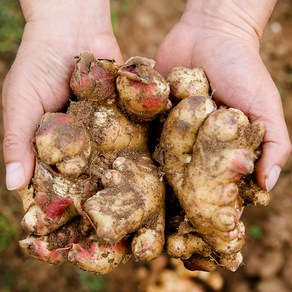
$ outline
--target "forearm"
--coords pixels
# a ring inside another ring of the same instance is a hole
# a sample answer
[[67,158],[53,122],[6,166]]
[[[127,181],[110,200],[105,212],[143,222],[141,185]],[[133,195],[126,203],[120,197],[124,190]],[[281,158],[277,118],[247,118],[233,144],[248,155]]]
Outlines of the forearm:
[[229,24],[231,32],[235,25],[247,33],[260,38],[276,4],[277,0],[261,0],[257,1],[249,0],[223,0],[219,1],[215,0],[188,0],[186,7],[186,15],[192,15],[196,14],[200,21],[207,22],[207,25],[212,25],[215,29],[224,22],[224,25]]

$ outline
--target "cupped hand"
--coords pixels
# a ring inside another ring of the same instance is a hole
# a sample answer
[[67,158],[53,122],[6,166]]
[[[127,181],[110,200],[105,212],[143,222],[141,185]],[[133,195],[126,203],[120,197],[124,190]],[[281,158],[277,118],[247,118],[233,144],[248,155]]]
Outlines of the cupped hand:
[[[36,5],[25,10],[25,17],[31,19],[27,21],[21,44],[14,63],[5,80],[3,88],[3,94],[4,140],[3,147],[6,166],[6,185],[9,190],[21,189],[28,184],[33,174],[35,153],[33,147],[33,137],[41,116],[46,112],[59,111],[65,106],[70,97],[69,80],[75,64],[74,57],[84,50],[92,52],[96,57],[114,59],[118,62],[122,62],[121,54],[111,29],[109,14],[106,10],[104,18],[97,21],[98,17],[91,11],[85,12],[90,14],[83,22],[83,26],[80,21],[73,20],[75,11],[68,11],[68,18],[57,18],[56,11],[52,12],[55,16],[50,19],[48,10],[43,12],[47,15],[39,21],[36,15],[41,14],[44,6],[39,7],[36,1]],[[52,3],[48,9],[54,7],[61,13],[62,5]],[[78,2],[83,5],[79,0],[69,7],[78,11],[74,5]],[[80,8],[77,13],[82,14]],[[83,28],[87,25],[92,25],[89,27]]]
[[264,140],[262,158],[258,161],[255,169],[258,182],[261,187],[270,191],[276,183],[281,171],[291,152],[291,144],[284,118],[281,100],[279,93],[259,54],[259,33],[255,30],[246,28],[230,21],[226,24],[225,20],[205,18],[186,12],[180,21],[165,38],[158,51],[156,58],[157,63],[156,68],[165,76],[174,66],[201,67],[205,70],[212,87],[214,99],[217,103],[240,109],[253,121],[260,121],[264,123],[266,130]]

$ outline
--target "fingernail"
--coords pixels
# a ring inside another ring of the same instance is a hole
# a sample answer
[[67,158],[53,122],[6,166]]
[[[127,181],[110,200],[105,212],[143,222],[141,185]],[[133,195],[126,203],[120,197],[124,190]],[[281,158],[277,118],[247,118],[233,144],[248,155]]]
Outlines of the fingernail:
[[25,174],[23,165],[19,162],[13,162],[6,165],[6,186],[8,190],[14,190],[19,188],[20,187],[21,187],[25,180]]
[[268,176],[265,181],[266,187],[266,189],[268,192],[271,191],[277,182],[281,172],[281,168],[277,165],[274,165],[270,171],[269,175]]

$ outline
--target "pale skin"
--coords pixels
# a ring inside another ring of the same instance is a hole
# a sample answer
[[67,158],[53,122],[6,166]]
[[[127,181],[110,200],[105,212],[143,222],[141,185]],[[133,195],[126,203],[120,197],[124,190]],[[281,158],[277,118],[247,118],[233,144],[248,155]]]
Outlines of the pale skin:
[[[263,189],[272,189],[291,152],[291,144],[283,114],[283,110],[279,93],[259,54],[259,40],[275,5],[275,0],[248,1],[244,0],[189,0],[182,18],[165,38],[157,52],[156,59],[157,63],[156,68],[165,76],[173,66],[201,67],[205,70],[214,90],[214,97],[216,102],[240,109],[248,115],[251,120],[260,120],[265,124],[266,132],[264,139],[263,155],[256,167],[257,181]],[[20,0],[26,22],[26,26],[21,45],[15,61],[5,81],[3,91],[4,123],[5,132],[4,143],[4,157],[7,168],[6,184],[9,190],[19,190],[29,183],[34,170],[34,153],[31,141],[34,135],[38,122],[43,114],[48,111],[58,111],[69,101],[69,80],[74,64],[74,56],[85,50],[91,51],[96,57],[114,59],[119,63],[123,62],[121,53],[111,28],[109,1],[101,0],[62,0]]]

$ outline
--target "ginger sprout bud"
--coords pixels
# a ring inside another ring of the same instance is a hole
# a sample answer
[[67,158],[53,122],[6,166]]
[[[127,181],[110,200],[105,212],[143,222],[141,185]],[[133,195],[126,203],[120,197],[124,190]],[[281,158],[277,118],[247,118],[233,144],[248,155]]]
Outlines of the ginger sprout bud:
[[112,103],[115,97],[115,82],[118,66],[113,60],[103,59],[97,59],[91,54],[86,52],[82,52],[76,59],[77,59],[74,72],[73,72],[70,83],[70,86],[76,96],[77,96],[78,100],[92,100],[97,101],[100,103]]
[[170,91],[168,83],[164,79],[158,72],[153,69],[154,61],[145,58],[137,57],[133,57],[126,62],[125,65],[120,68],[118,72],[117,87],[119,94],[119,104],[121,107],[132,119],[140,121],[150,121],[157,117],[161,112],[165,110],[168,104],[168,99]]

